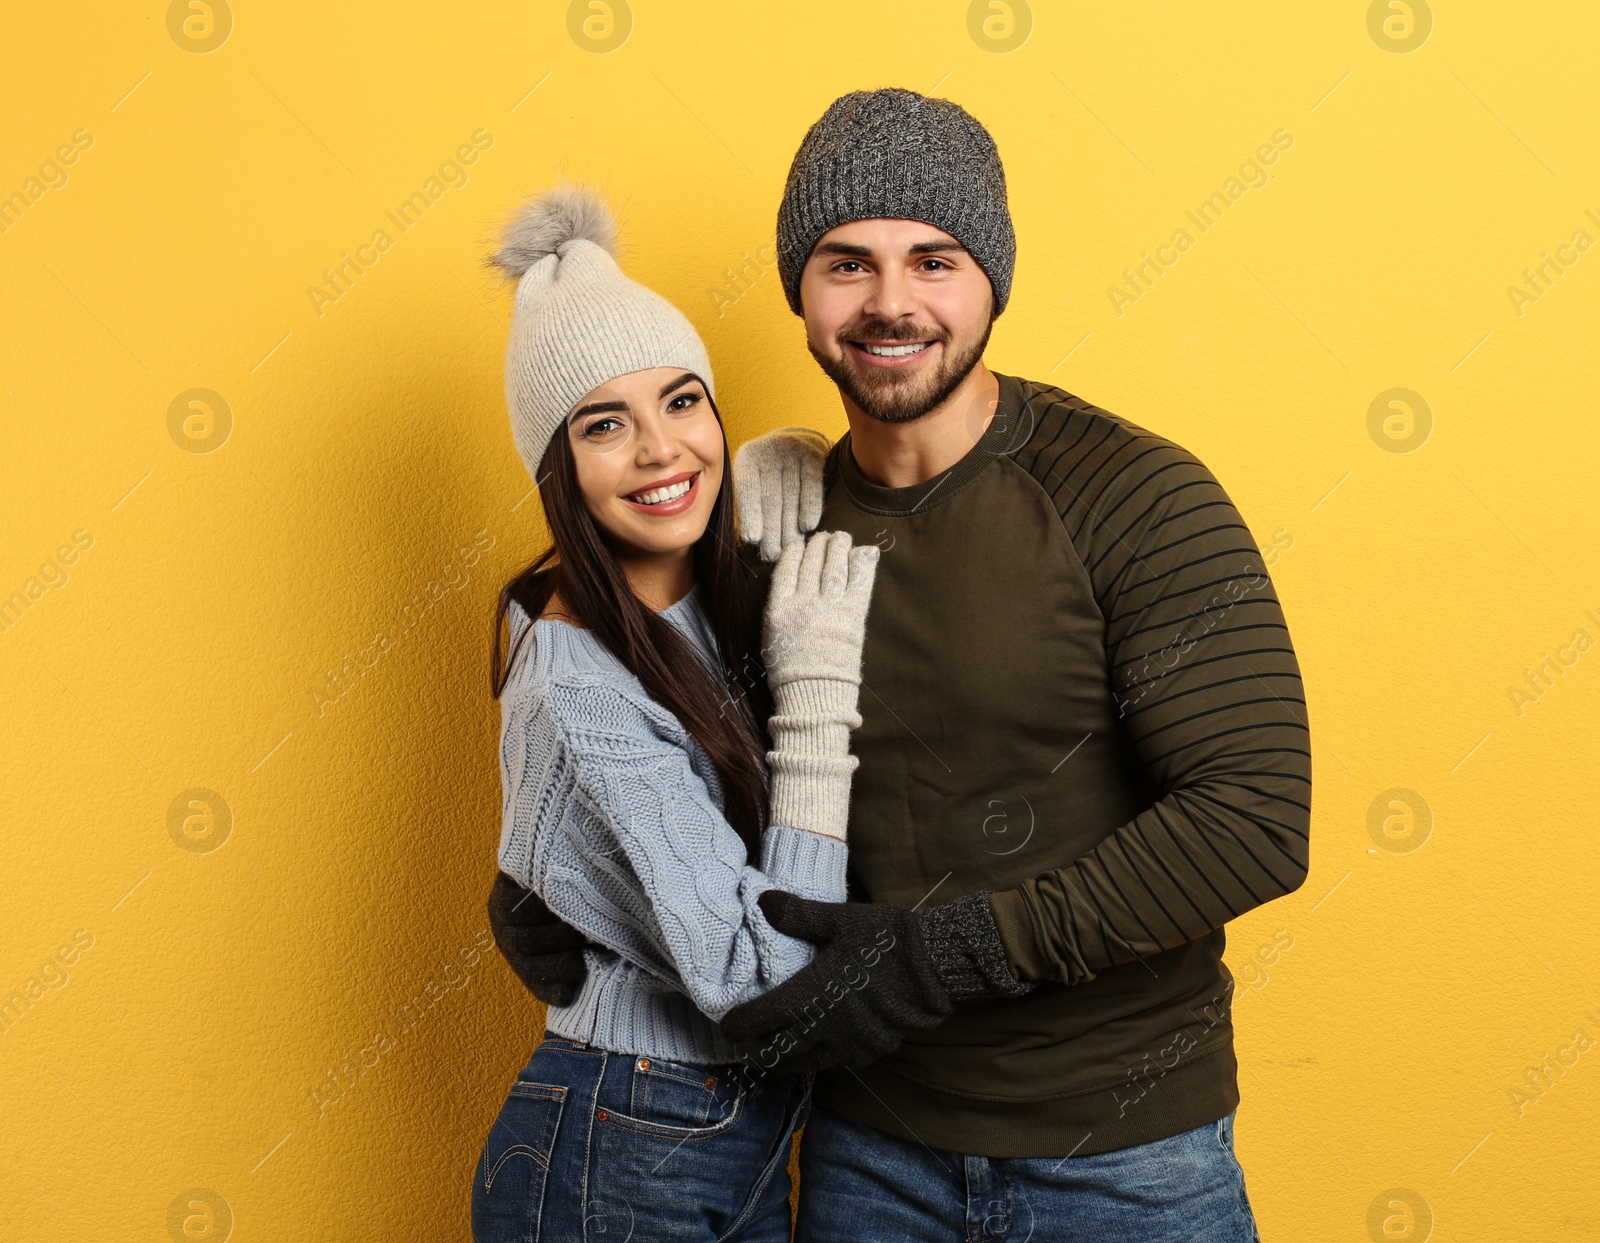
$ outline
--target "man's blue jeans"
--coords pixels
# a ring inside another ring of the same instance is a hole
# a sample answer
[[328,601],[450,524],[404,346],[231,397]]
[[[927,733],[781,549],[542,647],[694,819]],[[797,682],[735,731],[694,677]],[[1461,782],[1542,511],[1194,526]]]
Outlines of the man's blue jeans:
[[1171,1137],[1125,1149],[1083,1157],[1014,1159],[968,1156],[919,1144],[851,1121],[814,1105],[800,1145],[800,1205],[794,1243],[924,1243],[944,1239],[957,1243],[1061,1243],[1083,1240],[1099,1243],[1260,1243],[1241,1170],[1233,1151],[1233,1114]]

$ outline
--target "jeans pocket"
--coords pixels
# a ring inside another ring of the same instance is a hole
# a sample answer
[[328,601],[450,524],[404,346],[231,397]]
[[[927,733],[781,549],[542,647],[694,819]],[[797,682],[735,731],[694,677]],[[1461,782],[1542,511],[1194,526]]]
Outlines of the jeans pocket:
[[712,1067],[637,1056],[633,1060],[628,1115],[639,1121],[661,1126],[696,1129],[717,1125],[740,1106],[743,1093],[742,1076],[736,1076],[733,1068]]
[[552,1150],[568,1091],[567,1087],[519,1080],[512,1086],[483,1146],[474,1183],[472,1202],[472,1230],[475,1243],[539,1243],[544,1195]]
[[[607,1240],[664,1243],[668,1240],[726,1238],[787,1239],[791,1228],[786,1181],[781,1196],[775,1188],[789,1157],[787,1130],[793,1111],[776,1090],[747,1078],[734,1067],[667,1064],[680,1082],[644,1080],[638,1085],[650,1102],[638,1117],[625,1112],[641,1058],[633,1054],[609,1071],[595,1107],[586,1178],[585,1218],[591,1243]],[[707,1078],[717,1080],[705,1125],[684,1125],[700,1111],[698,1101],[687,1111],[676,1093],[697,1086],[702,1092]],[[567,1171],[564,1163],[551,1180],[553,1184]]]

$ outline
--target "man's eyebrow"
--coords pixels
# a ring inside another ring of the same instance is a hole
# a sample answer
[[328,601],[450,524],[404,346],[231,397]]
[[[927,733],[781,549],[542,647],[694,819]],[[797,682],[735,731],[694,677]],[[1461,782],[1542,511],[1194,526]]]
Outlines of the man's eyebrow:
[[873,253],[869,247],[839,242],[826,242],[818,245],[815,249],[815,254],[828,254],[858,257],[870,257]]
[[[873,256],[874,252],[871,248],[861,245],[838,242],[826,242],[818,245],[813,253],[820,254],[868,258]],[[917,255],[956,251],[965,252],[966,248],[953,238],[948,240],[932,240],[912,245],[906,252],[910,255]]]
[[569,422],[575,420],[584,415],[611,412],[626,411],[630,409],[629,405],[623,401],[606,401],[586,404],[573,412],[569,418]]

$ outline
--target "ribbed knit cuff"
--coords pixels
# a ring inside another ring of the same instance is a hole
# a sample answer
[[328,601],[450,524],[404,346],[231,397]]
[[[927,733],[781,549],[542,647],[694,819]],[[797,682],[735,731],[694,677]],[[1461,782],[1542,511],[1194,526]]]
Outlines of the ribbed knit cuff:
[[851,777],[859,762],[849,751],[849,732],[862,723],[856,707],[860,689],[856,683],[825,679],[806,679],[784,684],[774,690],[775,711],[768,724],[775,748],[767,756],[772,772],[770,823],[781,824],[844,840],[846,835]]
[[954,1002],[983,996],[1020,997],[1034,990],[1035,982],[1017,980],[1012,974],[1004,946],[989,905],[990,891],[979,891],[920,913],[924,939],[937,971]]
[[849,753],[849,733],[863,723],[858,710],[859,688],[858,683],[827,679],[802,679],[773,688],[774,711],[767,724],[775,749],[787,753],[814,756],[839,756]]
[[767,757],[773,773],[770,820],[772,824],[785,825],[842,840],[846,839],[847,831],[851,777],[859,762],[853,755],[836,758],[801,756],[773,750]]
[[761,870],[772,886],[815,901],[828,902],[844,902],[847,895],[848,848],[842,840],[774,822],[764,835],[761,864]]

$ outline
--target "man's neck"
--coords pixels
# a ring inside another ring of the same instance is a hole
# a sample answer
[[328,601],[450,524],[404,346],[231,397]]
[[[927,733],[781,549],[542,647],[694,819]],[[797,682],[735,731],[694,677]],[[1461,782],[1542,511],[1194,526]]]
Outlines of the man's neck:
[[999,379],[980,361],[944,402],[914,420],[887,424],[864,413],[847,397],[843,398],[850,430],[850,446],[856,467],[868,482],[886,488],[914,487],[950,468],[968,453],[980,439],[992,420],[999,398]]

